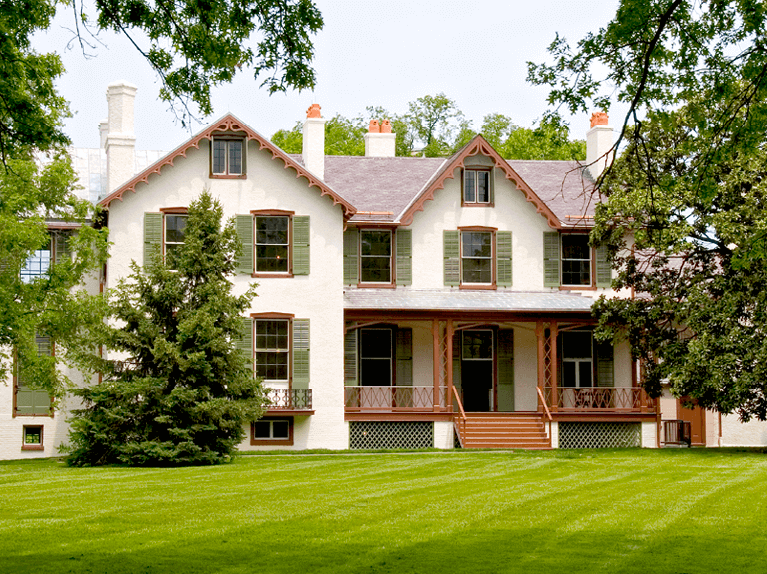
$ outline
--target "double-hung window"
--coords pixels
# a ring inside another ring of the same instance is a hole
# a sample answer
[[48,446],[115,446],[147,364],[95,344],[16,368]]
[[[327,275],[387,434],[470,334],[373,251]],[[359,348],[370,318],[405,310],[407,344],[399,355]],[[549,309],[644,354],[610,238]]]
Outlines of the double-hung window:
[[171,269],[177,269],[176,262],[185,241],[185,230],[188,216],[185,214],[164,214],[164,255]]
[[[13,416],[53,416],[53,411],[51,397],[47,391],[30,387],[27,384],[23,370],[17,361],[15,365],[14,392],[14,403]],[[50,337],[38,335],[36,338],[37,349],[38,355],[52,355],[52,350]]]
[[31,283],[40,278],[47,278],[52,260],[53,251],[52,246],[52,239],[49,239],[48,242],[39,249],[30,254],[21,270],[20,278],[23,283]]
[[388,230],[360,230],[360,283],[391,283],[392,279],[392,232]]
[[561,258],[562,266],[562,285],[567,286],[590,286],[592,282],[591,265],[591,248],[589,244],[589,238],[587,234],[564,234],[561,236],[562,254]]
[[288,273],[290,269],[289,264],[290,240],[290,218],[286,216],[255,216],[255,273]]
[[212,142],[211,150],[211,175],[215,177],[243,177],[245,173],[244,164],[244,139],[240,138],[214,138]]
[[561,378],[563,387],[578,388],[589,388],[593,386],[593,354],[592,335],[590,331],[570,331],[561,333],[560,344],[561,344],[562,370]]
[[479,169],[465,168],[463,171],[463,205],[482,205],[487,206],[491,205],[491,181],[490,176],[492,172],[488,169]]
[[363,386],[374,386],[379,387],[392,385],[393,349],[393,332],[391,328],[367,328],[359,330],[359,357],[360,381]]
[[255,372],[257,377],[269,382],[288,382],[290,377],[290,352],[289,321],[280,319],[260,319],[255,321]]
[[463,284],[476,284],[491,285],[493,281],[493,232],[465,231],[461,233],[461,276]]

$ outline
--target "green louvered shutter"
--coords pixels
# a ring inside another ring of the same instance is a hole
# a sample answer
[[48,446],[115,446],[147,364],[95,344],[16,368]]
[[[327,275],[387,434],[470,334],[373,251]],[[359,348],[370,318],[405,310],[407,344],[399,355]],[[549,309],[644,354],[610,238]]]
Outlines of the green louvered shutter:
[[498,402],[498,410],[504,412],[509,412],[514,411],[515,407],[514,384],[514,329],[499,329],[498,334],[498,357],[497,372],[498,394],[497,398]]
[[597,373],[597,387],[614,387],[614,349],[611,342],[596,345]]
[[152,260],[152,258],[159,255],[162,244],[163,222],[163,213],[144,212],[144,266],[148,265]]
[[310,354],[309,319],[293,319],[293,372],[292,387],[295,389],[309,389],[309,376]]
[[236,342],[236,347],[248,360],[249,365],[252,370],[254,368],[253,351],[253,319],[246,317],[242,317],[241,320],[240,335]]
[[512,233],[509,231],[500,231],[496,233],[497,281],[497,286],[512,287]]
[[544,287],[560,287],[560,238],[558,232],[544,232],[543,236],[544,244]]
[[310,220],[309,216],[297,216],[292,219],[293,225],[293,275],[309,275],[310,269],[310,253],[309,249],[310,237]]
[[[51,398],[47,391],[39,389],[34,389],[25,385],[21,377],[17,377],[16,402],[16,415],[51,415]],[[36,342],[39,355],[50,355],[52,350],[50,338],[46,336],[36,336]]]
[[409,229],[396,229],[396,285],[412,285],[412,231]]
[[253,252],[254,248],[253,227],[253,216],[249,215],[235,215],[236,231],[242,245],[242,249],[237,258],[237,265],[236,269],[237,273],[252,274],[254,269],[253,264]]
[[444,271],[444,284],[447,286],[460,286],[460,232],[457,230],[443,230],[443,237]]
[[358,386],[358,366],[357,337],[358,329],[352,329],[345,334],[344,341],[344,386]]
[[608,250],[606,245],[601,245],[596,248],[596,286],[599,288],[607,288],[611,287],[612,279],[611,268],[608,259]]
[[56,235],[56,239],[55,252],[56,262],[71,260],[70,235],[64,232],[58,232]]
[[412,328],[398,328],[396,332],[396,386],[413,386],[413,359]]
[[344,280],[344,285],[357,285],[359,274],[358,271],[358,228],[350,228],[345,231],[343,236]]

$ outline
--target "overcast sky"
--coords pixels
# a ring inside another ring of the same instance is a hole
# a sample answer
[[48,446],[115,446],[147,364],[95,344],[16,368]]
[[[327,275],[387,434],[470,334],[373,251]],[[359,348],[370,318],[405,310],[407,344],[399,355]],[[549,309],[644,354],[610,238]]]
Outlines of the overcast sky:
[[[450,0],[315,0],[325,20],[324,28],[314,39],[317,86],[314,92],[268,95],[248,73],[241,73],[232,84],[213,90],[214,115],[203,119],[204,125],[229,111],[267,137],[304,119],[306,110],[313,101],[321,105],[324,118],[339,114],[353,118],[370,105],[380,105],[395,113],[405,113],[408,102],[422,96],[442,92],[454,100],[477,130],[486,114],[498,112],[510,116],[518,125],[529,126],[546,111],[547,90],[526,84],[527,61],[546,61],[546,48],[558,32],[572,42],[606,24],[616,12],[617,0],[454,1]],[[98,123],[107,116],[106,85],[117,80],[126,80],[137,86],[136,117],[137,149],[171,150],[189,136],[158,96],[159,83],[147,64],[127,40],[119,36],[103,34],[99,37],[105,45],[89,51],[96,56],[86,58],[78,46],[66,47],[73,23],[71,11],[62,8],[49,32],[36,38],[35,47],[38,52],[55,51],[61,55],[67,71],[58,84],[61,94],[70,101],[74,117],[66,121],[66,131],[76,147],[98,147]],[[572,137],[583,138],[588,127],[587,116],[570,118]]]

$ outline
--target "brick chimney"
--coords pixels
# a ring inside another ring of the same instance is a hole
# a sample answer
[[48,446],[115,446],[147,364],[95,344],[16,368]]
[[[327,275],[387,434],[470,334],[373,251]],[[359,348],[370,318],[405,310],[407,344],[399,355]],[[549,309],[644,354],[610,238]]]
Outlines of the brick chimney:
[[586,133],[587,153],[586,163],[593,179],[597,179],[604,170],[608,162],[612,163],[615,154],[610,150],[614,143],[613,130],[608,124],[608,115],[604,112],[597,112],[592,114],[590,122],[590,130]]
[[317,104],[312,104],[307,111],[307,116],[303,126],[303,143],[302,154],[304,166],[320,178],[324,180],[325,130],[325,126],[326,120],[321,117],[321,107]]
[[369,127],[369,132],[364,135],[365,147],[365,157],[395,157],[395,148],[396,134],[391,132],[391,124],[389,120],[383,120],[379,126],[378,120],[371,120]]
[[[135,169],[135,162],[134,105],[137,88],[126,82],[120,81],[109,85],[107,89],[108,111],[108,118],[106,128],[105,146],[107,154],[107,193],[111,192],[134,175]],[[104,129],[100,124],[100,130],[103,138]]]

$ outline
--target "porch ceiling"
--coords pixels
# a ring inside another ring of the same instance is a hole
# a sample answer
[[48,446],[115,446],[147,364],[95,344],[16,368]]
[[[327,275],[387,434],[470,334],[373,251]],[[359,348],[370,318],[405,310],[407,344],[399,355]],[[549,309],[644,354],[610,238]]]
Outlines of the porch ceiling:
[[555,313],[590,313],[594,299],[574,293],[553,291],[531,292],[483,290],[479,291],[448,289],[389,289],[347,288],[344,292],[344,306],[347,311],[356,310],[469,312],[490,312]]

